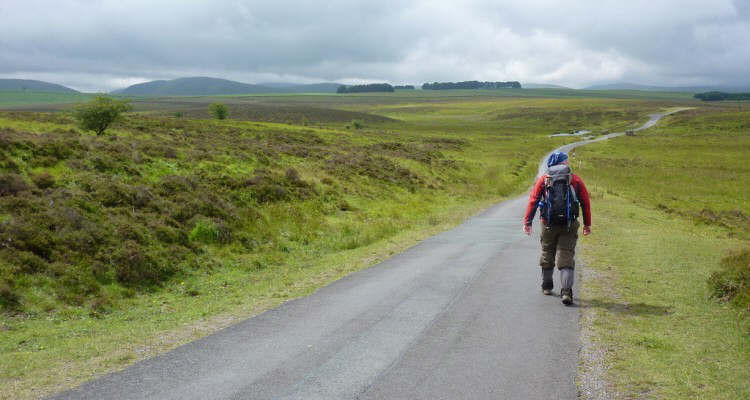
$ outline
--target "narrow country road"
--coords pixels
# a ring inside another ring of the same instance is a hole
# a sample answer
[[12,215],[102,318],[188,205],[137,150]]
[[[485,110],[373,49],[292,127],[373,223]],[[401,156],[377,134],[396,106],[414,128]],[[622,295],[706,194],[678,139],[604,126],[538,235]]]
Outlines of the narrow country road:
[[[562,306],[558,297],[541,295],[538,261],[539,246],[537,237],[530,239],[521,233],[521,221],[527,197],[523,196],[495,205],[452,230],[437,235],[381,263],[340,280],[307,297],[297,299],[207,337],[57,395],[54,399],[574,399],[577,395],[574,380],[577,368],[579,309]],[[655,114],[641,129],[653,126],[664,114]],[[578,143],[587,144],[622,134],[618,133]],[[569,151],[576,143],[560,148]]]

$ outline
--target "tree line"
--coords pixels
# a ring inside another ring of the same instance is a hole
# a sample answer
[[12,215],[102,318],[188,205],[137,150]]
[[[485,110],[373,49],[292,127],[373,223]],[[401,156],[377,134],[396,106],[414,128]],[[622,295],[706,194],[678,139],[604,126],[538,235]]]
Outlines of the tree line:
[[352,93],[375,92],[394,92],[394,88],[392,85],[385,83],[380,83],[378,84],[352,85],[342,85],[337,88],[337,93]]
[[443,82],[425,83],[421,86],[423,90],[435,90],[458,89],[492,89],[515,88],[521,88],[521,83],[516,81],[500,82],[491,82],[469,81],[465,81],[463,82]]
[[703,101],[711,101],[734,100],[750,100],[750,93],[730,93],[715,91],[710,92],[698,93],[694,95],[694,97]]

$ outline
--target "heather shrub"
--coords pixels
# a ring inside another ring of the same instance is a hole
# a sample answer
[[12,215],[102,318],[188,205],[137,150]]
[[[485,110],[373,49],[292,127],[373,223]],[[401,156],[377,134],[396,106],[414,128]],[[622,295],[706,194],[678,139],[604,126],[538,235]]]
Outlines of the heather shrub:
[[14,173],[8,173],[0,175],[0,196],[4,196],[15,195],[20,192],[28,190],[28,186],[24,180],[23,177],[18,174]]
[[37,187],[41,189],[45,189],[53,187],[55,184],[55,178],[48,173],[46,172],[30,176],[32,180]]

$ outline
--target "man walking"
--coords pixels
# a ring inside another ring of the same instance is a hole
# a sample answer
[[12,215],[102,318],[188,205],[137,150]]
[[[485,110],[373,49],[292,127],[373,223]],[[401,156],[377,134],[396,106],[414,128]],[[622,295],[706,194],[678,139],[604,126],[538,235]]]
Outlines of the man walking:
[[533,218],[539,206],[542,229],[540,266],[542,270],[542,290],[545,295],[551,295],[553,287],[553,275],[555,264],[560,271],[562,304],[571,305],[573,301],[572,287],[574,282],[575,253],[579,224],[578,220],[579,208],[583,208],[584,236],[591,234],[591,218],[589,194],[582,180],[569,169],[567,153],[554,151],[549,157],[547,163],[547,173],[540,177],[531,192],[523,224],[523,230],[527,235],[531,234]]

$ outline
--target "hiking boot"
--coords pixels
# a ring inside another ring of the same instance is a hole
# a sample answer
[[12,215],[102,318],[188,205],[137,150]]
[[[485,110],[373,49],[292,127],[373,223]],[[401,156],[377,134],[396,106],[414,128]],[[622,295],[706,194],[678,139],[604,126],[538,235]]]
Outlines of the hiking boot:
[[561,291],[562,299],[562,303],[565,305],[571,305],[573,302],[573,296],[572,289],[562,289]]

